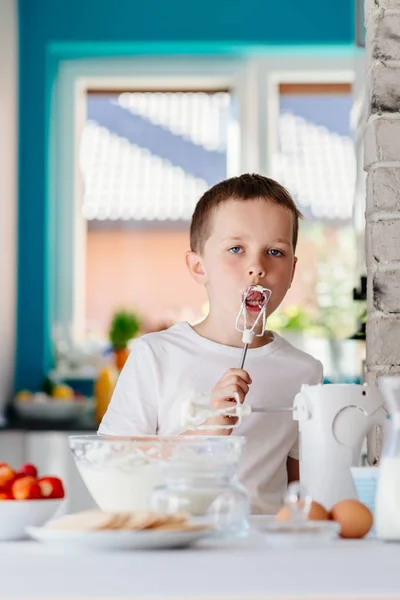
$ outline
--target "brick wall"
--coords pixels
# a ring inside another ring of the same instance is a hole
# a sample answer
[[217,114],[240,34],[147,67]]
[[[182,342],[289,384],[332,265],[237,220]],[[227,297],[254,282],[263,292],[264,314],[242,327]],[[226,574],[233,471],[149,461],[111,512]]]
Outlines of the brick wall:
[[364,152],[364,165],[368,174],[366,212],[366,247],[368,282],[368,311],[366,364],[368,381],[372,382],[382,374],[400,374],[400,0],[365,0],[365,13],[367,33],[366,40],[367,97],[368,119],[366,128]]

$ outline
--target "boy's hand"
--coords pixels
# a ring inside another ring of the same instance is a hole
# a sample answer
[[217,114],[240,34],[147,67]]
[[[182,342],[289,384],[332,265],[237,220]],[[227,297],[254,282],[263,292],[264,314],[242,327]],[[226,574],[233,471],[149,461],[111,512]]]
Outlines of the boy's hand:
[[[215,409],[232,408],[236,403],[235,397],[236,395],[242,404],[249,390],[249,386],[252,381],[250,376],[244,369],[229,369],[213,389],[211,395],[211,407]],[[236,417],[217,416],[207,420],[204,425],[210,426],[209,435],[230,435],[232,432],[232,427],[237,421]],[[217,425],[219,426],[224,425],[226,429],[212,429]]]

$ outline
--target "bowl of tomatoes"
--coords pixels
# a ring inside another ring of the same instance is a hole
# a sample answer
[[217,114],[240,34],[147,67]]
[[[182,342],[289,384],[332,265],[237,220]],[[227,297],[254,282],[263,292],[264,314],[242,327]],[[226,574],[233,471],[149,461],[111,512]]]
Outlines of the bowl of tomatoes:
[[57,514],[63,503],[65,495],[64,485],[61,479],[55,476],[39,475],[38,470],[35,465],[26,463],[15,469],[7,463],[2,462],[0,466],[0,541],[22,539],[26,537],[26,527],[31,526],[41,526]]

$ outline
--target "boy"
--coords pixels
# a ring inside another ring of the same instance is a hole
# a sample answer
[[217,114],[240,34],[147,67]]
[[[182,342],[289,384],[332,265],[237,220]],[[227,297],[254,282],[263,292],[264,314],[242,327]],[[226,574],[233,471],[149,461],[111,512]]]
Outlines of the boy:
[[[322,380],[322,366],[320,362],[294,347],[275,333],[266,330],[262,337],[256,337],[246,356],[245,370],[238,369],[243,346],[241,335],[234,326],[244,291],[252,284],[258,284],[273,291],[267,307],[267,317],[277,309],[291,285],[297,261],[295,254],[300,213],[289,194],[279,183],[259,175],[246,174],[219,183],[206,192],[195,207],[190,230],[190,249],[185,256],[189,272],[196,282],[205,286],[209,301],[209,315],[193,328],[187,323],[179,323],[165,331],[146,335],[136,340],[128,360],[119,378],[112,400],[99,429],[100,434],[135,436],[155,434],[170,435],[183,433],[180,420],[180,403],[185,393],[209,393],[213,407],[230,406],[234,395],[254,406],[292,406],[294,398],[303,383],[316,384]],[[278,412],[266,414],[255,413],[244,419],[238,428],[230,429],[236,420],[228,416],[208,419],[209,430],[189,434],[242,435],[247,439],[241,465],[240,479],[249,491],[253,514],[274,514],[279,509],[288,481],[298,480],[298,427],[291,413]],[[252,306],[248,317],[255,319],[258,313]],[[214,425],[227,424],[228,430],[213,429]]]

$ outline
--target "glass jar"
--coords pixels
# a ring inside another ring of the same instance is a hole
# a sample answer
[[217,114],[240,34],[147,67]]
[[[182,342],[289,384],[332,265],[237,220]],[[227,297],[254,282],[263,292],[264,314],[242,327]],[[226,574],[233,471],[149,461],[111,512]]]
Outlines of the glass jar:
[[400,541],[400,376],[392,375],[379,378],[378,384],[389,412],[386,429],[383,436],[385,440],[382,456],[379,463],[379,471],[375,501],[375,508],[374,521],[377,538],[387,541]]
[[249,527],[250,502],[246,490],[236,478],[245,438],[237,436],[179,436],[168,440],[161,466],[164,474],[164,484],[154,489],[151,496],[151,509],[172,514],[184,512],[190,515],[193,521],[206,524],[222,533],[229,535],[244,535]]

